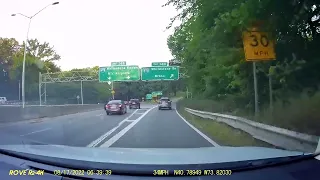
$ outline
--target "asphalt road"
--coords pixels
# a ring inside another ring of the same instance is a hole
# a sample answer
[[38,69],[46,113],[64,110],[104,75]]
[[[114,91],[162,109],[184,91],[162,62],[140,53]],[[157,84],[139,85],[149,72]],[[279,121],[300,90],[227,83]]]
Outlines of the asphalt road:
[[112,147],[137,148],[186,148],[207,147],[217,145],[210,139],[186,122],[176,111],[173,104],[174,110],[157,110],[156,105],[148,104],[142,104],[140,109],[128,109],[128,113],[124,115],[106,115],[103,109],[99,110],[80,113],[45,119],[27,121],[9,124],[0,124],[0,132],[18,137],[22,139],[27,139],[47,144],[53,144],[86,147],[99,147],[103,148]]

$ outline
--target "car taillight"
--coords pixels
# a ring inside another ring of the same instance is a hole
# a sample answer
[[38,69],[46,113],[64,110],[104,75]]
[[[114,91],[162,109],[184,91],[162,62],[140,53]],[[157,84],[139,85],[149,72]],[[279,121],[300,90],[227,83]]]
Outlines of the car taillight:
[[106,105],[106,109],[107,107],[109,110],[110,106],[111,105]]

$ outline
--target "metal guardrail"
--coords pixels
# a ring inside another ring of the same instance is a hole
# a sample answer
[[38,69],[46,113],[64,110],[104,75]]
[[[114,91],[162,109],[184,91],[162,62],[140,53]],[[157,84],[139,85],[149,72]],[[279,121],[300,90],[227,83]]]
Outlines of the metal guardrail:
[[[1,105],[22,105],[22,101],[16,100],[10,100],[12,101],[8,101],[1,103],[0,104]],[[25,104],[28,105],[35,105],[39,104],[39,101],[26,101]]]
[[[0,100],[0,106],[7,105],[22,105],[22,101],[18,100],[12,100],[8,101],[2,102]],[[54,101],[48,101],[46,102],[42,102],[42,106],[51,105],[66,105],[71,103],[66,103]],[[27,101],[26,100],[25,105],[29,105],[38,106],[40,105],[40,102],[38,101]],[[72,103],[71,104],[76,105],[80,105],[82,104],[76,103]]]
[[210,119],[227,124],[237,129],[241,129],[243,131],[247,132],[255,138],[273,145],[279,147],[289,150],[308,152],[315,152],[317,145],[319,141],[319,136],[310,135],[289,130],[277,127],[256,122],[244,118],[228,115],[208,112],[196,110],[188,108],[185,108],[186,111],[194,115],[204,118]]

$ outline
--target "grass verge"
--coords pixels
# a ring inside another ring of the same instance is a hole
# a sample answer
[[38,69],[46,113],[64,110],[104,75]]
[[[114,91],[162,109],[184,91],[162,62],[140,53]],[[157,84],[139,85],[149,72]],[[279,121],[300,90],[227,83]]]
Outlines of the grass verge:
[[240,130],[234,128],[224,123],[222,123],[209,119],[202,118],[194,115],[186,111],[185,111],[183,107],[178,107],[177,109],[180,114],[190,123],[202,132],[208,136],[217,143],[222,146],[233,146],[237,147],[242,146],[255,146],[262,147],[277,148],[275,147],[262,141],[258,140],[254,138],[249,134]]

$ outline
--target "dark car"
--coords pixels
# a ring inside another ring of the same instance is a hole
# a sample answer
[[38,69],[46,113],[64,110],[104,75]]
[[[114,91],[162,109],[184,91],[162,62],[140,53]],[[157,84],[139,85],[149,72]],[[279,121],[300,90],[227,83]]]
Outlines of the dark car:
[[160,110],[163,109],[167,109],[171,110],[172,108],[171,104],[171,100],[167,97],[162,97],[159,101],[158,109]]
[[139,99],[130,99],[129,104],[129,109],[136,108],[140,109],[140,103]]
[[125,101],[119,100],[112,100],[110,101],[106,104],[104,108],[107,114],[107,115],[112,114],[119,114],[121,115],[127,113],[127,108],[124,102]]

